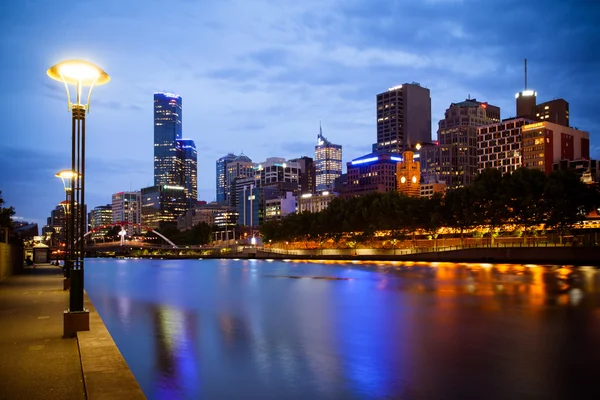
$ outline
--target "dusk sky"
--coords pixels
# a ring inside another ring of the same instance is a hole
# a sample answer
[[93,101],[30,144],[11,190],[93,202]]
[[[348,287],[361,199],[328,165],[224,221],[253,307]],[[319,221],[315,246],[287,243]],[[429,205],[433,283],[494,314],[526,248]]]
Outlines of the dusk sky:
[[7,204],[15,207],[17,218],[39,223],[40,231],[51,211],[65,196],[57,171],[70,168],[70,118],[63,86],[45,75],[50,66],[64,59],[84,59],[98,64],[113,78],[110,83],[94,90],[87,120],[86,202],[89,208],[110,203],[112,194],[153,185],[153,92],[170,91],[183,97],[183,137],[195,140],[198,151],[199,200],[215,200],[215,160],[229,152],[244,153],[257,163],[269,157],[313,157],[320,120],[325,138],[343,146],[343,163],[370,152],[376,137],[375,95],[394,85],[415,81],[431,90],[433,133],[449,104],[469,97],[500,106],[502,119],[515,115],[515,93],[523,89],[523,58],[528,58],[528,88],[537,90],[539,102],[563,97],[570,103],[571,125],[590,132],[591,156],[600,159],[600,54],[600,2],[593,0],[550,1],[410,0],[221,0],[69,1],[3,1],[0,8],[2,99],[2,141],[0,147],[0,189]]

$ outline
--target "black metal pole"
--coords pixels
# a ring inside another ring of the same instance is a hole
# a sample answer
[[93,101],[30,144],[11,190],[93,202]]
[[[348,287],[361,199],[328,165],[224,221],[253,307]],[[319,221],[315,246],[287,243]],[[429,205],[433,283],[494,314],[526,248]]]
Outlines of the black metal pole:
[[80,105],[74,105],[72,111],[74,124],[73,147],[73,170],[75,173],[75,178],[72,195],[73,199],[72,202],[77,204],[77,210],[73,209],[73,229],[71,253],[73,262],[71,273],[70,305],[69,310],[72,312],[79,312],[84,311],[83,305],[84,301],[83,292],[84,288],[83,271],[84,247],[83,243],[84,239],[85,219],[84,192],[84,161],[85,153],[84,149],[85,145],[85,108]]

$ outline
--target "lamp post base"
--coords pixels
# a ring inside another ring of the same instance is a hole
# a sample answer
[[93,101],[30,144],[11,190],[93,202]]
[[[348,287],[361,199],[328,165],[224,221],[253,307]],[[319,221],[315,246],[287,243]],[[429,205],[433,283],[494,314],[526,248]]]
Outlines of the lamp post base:
[[71,285],[70,284],[70,278],[64,278],[63,283],[63,290],[69,290]]
[[87,310],[82,311],[72,312],[68,310],[65,310],[63,316],[63,338],[71,338],[75,337],[77,332],[82,331],[89,331],[89,310],[85,309]]

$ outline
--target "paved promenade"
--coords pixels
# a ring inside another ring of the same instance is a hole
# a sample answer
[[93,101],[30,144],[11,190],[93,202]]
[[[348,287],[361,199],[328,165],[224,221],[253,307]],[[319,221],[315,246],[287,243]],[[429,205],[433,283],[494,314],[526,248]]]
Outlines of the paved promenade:
[[145,399],[144,395],[99,316],[86,296],[85,307],[90,309],[90,331],[78,333],[78,338],[63,339],[63,311],[68,307],[69,291],[62,291],[62,269],[46,264],[25,269],[23,274],[12,276],[0,282],[0,400],[25,399],[92,399]]

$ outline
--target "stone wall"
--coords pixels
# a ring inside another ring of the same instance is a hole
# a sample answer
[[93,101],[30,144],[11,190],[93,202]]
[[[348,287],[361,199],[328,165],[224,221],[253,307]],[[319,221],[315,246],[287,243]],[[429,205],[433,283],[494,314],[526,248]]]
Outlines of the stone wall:
[[14,274],[22,271],[23,267],[23,249],[19,246],[0,242],[0,281],[1,281]]

